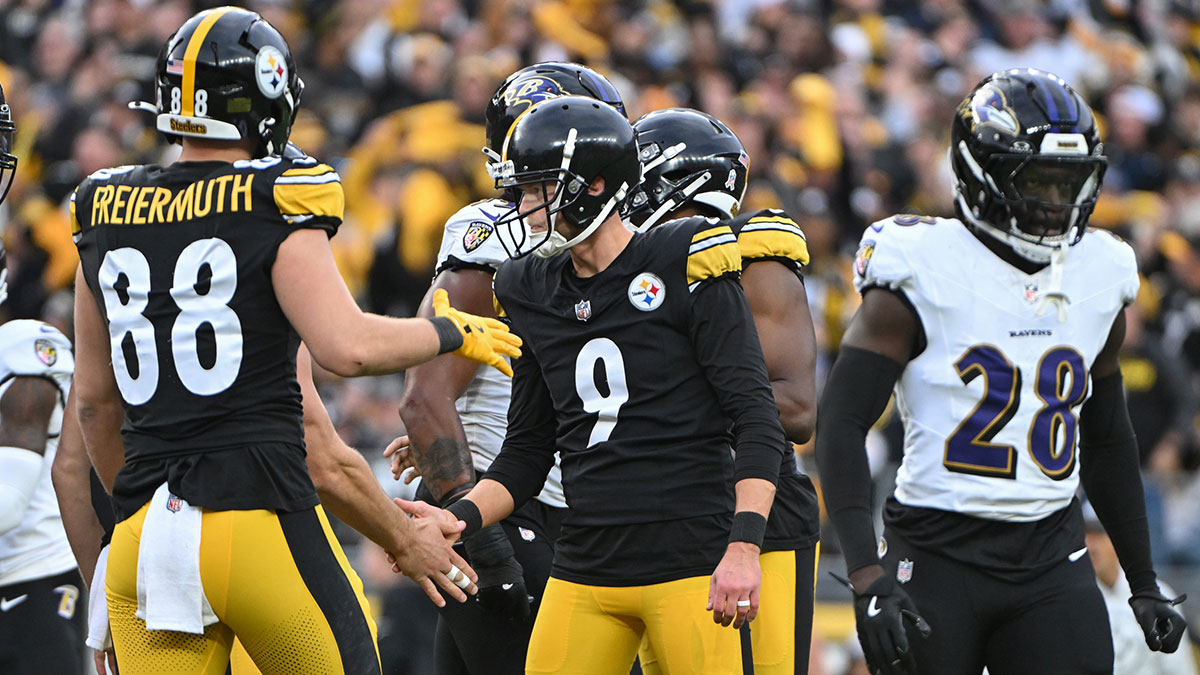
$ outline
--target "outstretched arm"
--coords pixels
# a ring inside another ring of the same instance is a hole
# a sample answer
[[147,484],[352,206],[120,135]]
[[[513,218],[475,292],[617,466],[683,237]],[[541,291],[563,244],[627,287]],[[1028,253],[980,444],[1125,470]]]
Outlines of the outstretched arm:
[[[408,518],[383,491],[362,455],[344,443],[337,434],[313,383],[309,353],[302,345],[297,356],[297,376],[303,396],[305,437],[308,468],[322,501],[334,515],[386,550],[395,558],[400,569],[423,588],[436,605],[443,606],[444,601],[434,586],[434,582],[461,603],[468,598],[446,575],[453,565],[475,578],[470,568],[451,548],[461,527],[459,523],[445,523],[443,527],[431,521],[416,521]],[[465,589],[471,593],[476,592],[473,584]]]

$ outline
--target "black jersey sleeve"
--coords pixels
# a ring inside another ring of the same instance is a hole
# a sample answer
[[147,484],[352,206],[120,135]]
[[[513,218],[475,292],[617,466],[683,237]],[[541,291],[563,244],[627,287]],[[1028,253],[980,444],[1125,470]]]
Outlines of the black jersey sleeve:
[[706,281],[693,292],[689,331],[699,362],[723,409],[733,422],[736,455],[734,469],[735,481],[747,478],[761,478],[776,484],[787,444],[770,387],[758,337],[746,298],[735,275],[723,275]]
[[540,366],[531,350],[527,348],[521,357],[513,361],[514,374],[509,408],[507,433],[500,452],[484,477],[500,482],[508,490],[514,501],[514,507],[518,508],[540,492],[553,465],[556,446],[556,427],[554,406]]

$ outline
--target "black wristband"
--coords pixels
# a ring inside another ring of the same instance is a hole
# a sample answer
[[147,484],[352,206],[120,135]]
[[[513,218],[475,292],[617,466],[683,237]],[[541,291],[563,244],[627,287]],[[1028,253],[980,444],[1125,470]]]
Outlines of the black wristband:
[[456,517],[466,523],[466,527],[459,537],[465,539],[481,529],[483,525],[481,513],[476,505],[471,501],[467,499],[460,499],[446,509]]
[[740,542],[753,544],[761,548],[766,530],[767,518],[758,513],[751,511],[741,511],[734,514],[733,521],[729,537],[729,543]]
[[447,508],[463,498],[476,486],[476,481],[468,481],[450,489],[445,493],[441,497],[438,501],[443,508]]
[[437,333],[439,340],[439,349],[438,354],[442,354],[455,351],[463,345],[464,339],[462,334],[455,323],[447,317],[439,316],[428,319],[434,327]]

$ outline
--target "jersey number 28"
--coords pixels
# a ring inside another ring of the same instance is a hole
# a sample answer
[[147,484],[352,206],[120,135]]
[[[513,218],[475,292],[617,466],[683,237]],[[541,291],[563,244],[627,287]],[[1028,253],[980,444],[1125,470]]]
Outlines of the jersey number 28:
[[[228,306],[237,288],[237,264],[232,248],[218,237],[194,241],[183,250],[176,261],[170,293],[179,311],[171,329],[170,349],[179,380],[187,390],[198,395],[214,395],[227,389],[236,379],[242,360],[243,337],[238,315]],[[159,382],[159,356],[154,326],[145,315],[151,286],[149,261],[140,250],[127,247],[111,250],[106,254],[99,269],[98,278],[107,312],[114,372],[119,390],[128,405],[142,405],[153,397]],[[212,328],[217,353],[214,363],[208,367],[201,363],[198,345],[198,332],[206,324]],[[130,340],[135,363],[129,363],[124,346]],[[200,275],[206,266],[210,273],[204,280]],[[206,293],[199,292],[206,285]]]
[[[992,439],[1014,416],[1021,402],[1022,372],[994,345],[975,345],[967,350],[954,365],[960,378],[966,384],[983,375],[984,395],[973,411],[946,440],[944,464],[950,471],[1016,479],[1017,449],[1012,445],[992,443]],[[1028,452],[1035,463],[1050,479],[1061,480],[1072,474],[1075,463],[1075,443],[1078,420],[1072,409],[1082,403],[1086,395],[1088,375],[1083,356],[1069,347],[1059,346],[1049,350],[1039,359],[1034,390],[1041,403],[1028,431]]]

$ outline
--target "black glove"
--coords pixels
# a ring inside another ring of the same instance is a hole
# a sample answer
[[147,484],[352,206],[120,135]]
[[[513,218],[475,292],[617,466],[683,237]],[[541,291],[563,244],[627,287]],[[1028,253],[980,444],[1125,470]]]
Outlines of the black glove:
[[854,601],[857,632],[870,672],[886,675],[913,675],[917,672],[914,658],[909,647],[904,621],[910,622],[917,630],[922,638],[928,637],[932,631],[929,625],[918,613],[915,604],[907,594],[897,586],[893,577],[885,573],[877,579],[861,594],[856,593]]
[[503,528],[497,523],[482,529],[465,540],[464,544],[470,564],[478,574],[478,588],[477,599],[482,608],[512,621],[522,621],[530,615],[530,604],[532,599],[528,594],[523,575],[523,568],[516,559],[512,546]]
[[1173,599],[1166,598],[1156,587],[1153,591],[1136,593],[1130,598],[1129,603],[1144,634],[1148,647],[1153,651],[1172,653],[1176,651],[1186,631],[1187,623],[1183,616],[1172,607],[1186,601],[1186,594]]

